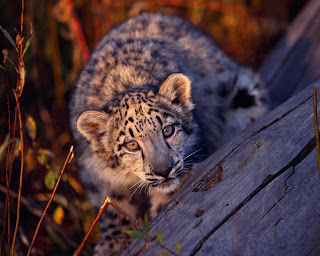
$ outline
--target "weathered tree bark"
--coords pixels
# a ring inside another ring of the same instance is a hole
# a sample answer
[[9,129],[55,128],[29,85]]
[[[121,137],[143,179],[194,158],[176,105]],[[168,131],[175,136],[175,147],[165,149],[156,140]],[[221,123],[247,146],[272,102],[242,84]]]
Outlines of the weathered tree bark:
[[277,106],[292,96],[320,78],[320,32],[320,0],[310,0],[289,27],[287,32],[269,56],[260,70],[260,73],[270,91],[273,107]]
[[[318,171],[316,157],[312,90],[311,86],[299,93],[303,88],[320,78],[320,0],[311,0],[293,23],[284,37],[265,63],[260,72],[271,92],[274,107],[279,106],[236,138],[213,154],[205,161],[194,168],[192,175],[183,188],[152,223],[150,234],[155,235],[157,231],[161,231],[165,245],[174,251],[178,241],[182,243],[181,255],[298,255],[320,255],[320,179]],[[160,255],[164,249],[154,242],[140,255]],[[143,241],[134,241],[124,255],[134,255],[143,245]],[[293,95],[286,103],[279,105]],[[319,88],[320,82],[314,84]]]
[[[271,112],[235,139],[212,155],[204,162],[195,167],[193,174],[174,200],[170,203],[166,207],[154,221],[151,230],[151,234],[161,231],[166,246],[174,251],[178,241],[182,243],[181,255],[320,255],[320,177],[317,169],[312,92],[312,86],[302,92]],[[154,241],[142,255],[160,255],[163,250]],[[133,243],[130,247],[132,255],[141,248],[143,243],[139,242]]]

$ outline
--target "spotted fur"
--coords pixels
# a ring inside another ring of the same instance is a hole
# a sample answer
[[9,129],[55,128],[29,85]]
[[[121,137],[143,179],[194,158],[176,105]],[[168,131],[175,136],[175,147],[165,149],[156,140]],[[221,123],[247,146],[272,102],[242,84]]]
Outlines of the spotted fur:
[[[219,146],[266,112],[268,103],[268,95],[258,76],[251,71],[236,64],[223,54],[212,41],[187,22],[179,18],[158,14],[144,13],[121,24],[103,38],[80,76],[70,102],[70,116],[71,128],[76,146],[77,159],[82,179],[88,189],[88,194],[94,206],[98,208],[107,194],[134,218],[141,219],[146,212],[152,218],[182,185],[185,175],[190,169],[191,158],[199,151],[201,155],[207,156]],[[101,223],[102,238],[95,250],[95,255],[118,255],[125,246],[116,214],[110,209]],[[124,228],[129,223],[122,222]]]

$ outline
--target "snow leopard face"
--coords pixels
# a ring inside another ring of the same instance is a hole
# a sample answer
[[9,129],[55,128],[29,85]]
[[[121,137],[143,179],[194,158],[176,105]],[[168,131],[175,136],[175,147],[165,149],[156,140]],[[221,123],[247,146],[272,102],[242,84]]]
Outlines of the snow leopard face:
[[186,157],[191,151],[196,142],[195,137],[196,127],[192,120],[192,113],[193,105],[190,97],[190,80],[182,74],[171,74],[157,91],[137,89],[117,96],[104,107],[102,111],[90,110],[83,112],[77,120],[77,129],[88,141],[92,150],[98,154],[108,168],[101,167],[101,171],[105,171],[105,179],[110,181],[110,176],[116,177],[118,182],[131,186],[136,185],[140,188],[153,188],[162,193],[171,193],[179,186],[181,177],[186,171],[184,162]]

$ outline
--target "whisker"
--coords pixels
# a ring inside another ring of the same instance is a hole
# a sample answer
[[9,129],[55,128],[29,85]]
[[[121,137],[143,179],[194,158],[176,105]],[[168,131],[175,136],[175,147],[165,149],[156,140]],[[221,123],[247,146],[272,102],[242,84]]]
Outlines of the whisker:
[[199,149],[195,151],[186,156],[184,159],[185,160],[198,152],[202,150],[203,149]]
[[[129,184],[129,182],[130,184],[132,179],[131,178],[127,178],[126,181],[124,188],[122,192],[122,195],[124,195],[125,191],[127,191]],[[129,188],[130,189],[133,187]]]
[[128,179],[126,182],[124,189],[122,192],[122,194],[123,196],[125,192],[128,188],[129,184],[131,180]]
[[131,199],[135,193],[140,187],[142,184],[143,186],[143,181],[141,180],[138,182],[142,183],[138,186],[137,187],[133,192],[130,197],[129,200],[131,200]]
[[190,173],[191,171],[191,170],[185,167],[183,168],[177,172],[177,175],[185,174],[186,173]]
[[140,194],[146,184],[144,183],[140,185],[140,187],[139,194]]
[[185,165],[184,168],[189,169],[191,170],[193,166],[192,164],[188,164],[190,165]]
[[129,188],[130,190],[135,186],[141,182],[143,181],[141,180],[140,180],[137,182]]

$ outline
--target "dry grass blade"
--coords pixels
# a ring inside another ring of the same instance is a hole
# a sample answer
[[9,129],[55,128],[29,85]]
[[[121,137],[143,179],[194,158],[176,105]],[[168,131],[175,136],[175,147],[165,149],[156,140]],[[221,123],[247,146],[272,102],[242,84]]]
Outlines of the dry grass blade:
[[315,133],[316,142],[317,154],[317,161],[319,174],[320,176],[320,149],[319,132],[318,118],[317,113],[317,90],[315,86],[313,89],[313,99],[314,115]]
[[28,256],[32,253],[31,252],[34,245],[35,240],[42,222],[53,199],[56,193],[56,191],[59,185],[63,174],[65,170],[66,166],[70,161],[71,157],[73,157],[74,153],[73,152],[73,146],[71,146],[67,157],[61,170],[58,178],[52,193],[50,198],[45,208],[39,221],[35,232],[30,246],[28,251],[27,256]]
[[16,44],[13,39],[7,31],[0,25],[0,29],[9,41],[14,47],[17,52],[18,52],[18,48],[17,48]]

